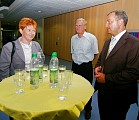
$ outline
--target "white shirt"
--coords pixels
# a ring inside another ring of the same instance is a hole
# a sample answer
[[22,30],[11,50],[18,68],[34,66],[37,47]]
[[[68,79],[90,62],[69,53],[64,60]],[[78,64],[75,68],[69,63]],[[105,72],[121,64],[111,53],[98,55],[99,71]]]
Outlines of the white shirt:
[[31,48],[32,44],[32,43],[31,41],[29,45],[25,44],[24,43],[20,41],[21,46],[22,46],[25,58],[25,64],[29,64],[31,60],[32,52]]
[[72,35],[71,42],[71,48],[72,58],[75,63],[81,65],[79,64],[86,63],[93,60],[94,58],[94,54],[98,54],[99,53],[98,50],[98,42],[96,37],[90,33],[86,32],[85,31],[83,35],[80,39],[78,36],[78,34],[77,34],[73,36]]
[[123,31],[114,37],[114,36],[111,37],[111,41],[109,47],[108,53],[110,53],[119,40],[126,31],[125,29],[124,31]]

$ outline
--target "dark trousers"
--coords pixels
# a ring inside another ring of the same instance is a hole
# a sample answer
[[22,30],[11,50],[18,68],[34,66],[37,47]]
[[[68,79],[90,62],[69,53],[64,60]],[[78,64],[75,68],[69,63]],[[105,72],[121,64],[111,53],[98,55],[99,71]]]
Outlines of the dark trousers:
[[10,120],[15,120],[11,117],[9,117]]
[[[127,98],[123,95],[123,97],[113,93],[113,95],[110,93],[109,95],[109,92],[111,92],[112,91],[107,92],[102,91],[98,90],[98,105],[99,109],[100,117],[101,120],[124,120],[126,119],[126,115],[130,107],[131,103],[129,102],[127,102]],[[120,92],[119,93],[120,95]]]
[[[83,64],[79,65],[73,62],[72,64],[72,68],[73,72],[79,75],[80,75],[86,79],[91,83],[89,84],[92,84],[93,78],[93,72],[92,61],[91,61],[87,63],[81,63]],[[90,99],[88,102],[85,106],[84,110],[88,112],[90,112],[92,109],[91,102],[92,104],[92,95]]]
[[139,120],[139,109],[138,112],[137,120]]

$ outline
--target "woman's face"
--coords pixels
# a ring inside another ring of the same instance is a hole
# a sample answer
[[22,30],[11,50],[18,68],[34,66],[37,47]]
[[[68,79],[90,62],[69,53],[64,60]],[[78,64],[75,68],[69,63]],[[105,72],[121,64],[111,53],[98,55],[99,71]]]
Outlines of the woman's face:
[[29,42],[31,42],[34,38],[36,34],[36,29],[31,25],[28,26],[23,29],[24,30],[20,29],[20,33],[22,34],[22,38]]

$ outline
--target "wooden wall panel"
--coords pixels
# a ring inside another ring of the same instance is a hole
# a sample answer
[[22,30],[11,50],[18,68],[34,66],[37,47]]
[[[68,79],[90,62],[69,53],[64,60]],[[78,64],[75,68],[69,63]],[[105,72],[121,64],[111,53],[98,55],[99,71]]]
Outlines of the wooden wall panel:
[[[52,51],[57,51],[58,53],[58,57],[63,59],[71,61],[70,46],[70,40],[73,34],[74,36],[75,32],[75,22],[77,18],[82,17],[86,19],[87,21],[87,31],[93,34],[97,37],[99,46],[99,51],[101,52],[103,45],[106,39],[110,37],[107,33],[105,25],[106,21],[106,15],[111,11],[117,9],[121,9],[126,11],[128,15],[129,19],[128,26],[127,24],[127,29],[131,31],[134,30],[138,30],[139,32],[139,9],[138,4],[139,6],[139,0],[117,0],[117,1],[104,4],[88,8],[71,12],[69,13],[64,14],[48,18],[47,17],[44,21],[44,53],[50,55],[51,55]],[[56,44],[57,42],[57,46]]]

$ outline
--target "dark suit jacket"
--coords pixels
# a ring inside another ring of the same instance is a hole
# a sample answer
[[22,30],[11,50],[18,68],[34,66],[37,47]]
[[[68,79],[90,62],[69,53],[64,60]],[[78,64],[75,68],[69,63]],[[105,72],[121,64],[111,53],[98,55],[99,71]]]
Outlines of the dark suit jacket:
[[110,42],[110,39],[106,41],[103,48],[101,53],[100,54],[98,61],[95,67],[100,66],[104,67],[103,68],[103,72],[106,76],[105,77],[105,83],[103,84],[96,82],[95,87],[96,90],[100,90],[102,93],[106,92],[104,93],[110,96],[110,97],[119,95],[118,96],[127,98],[127,102],[128,101],[131,103],[137,102],[137,81],[139,78],[139,40],[128,33],[126,32],[120,39],[115,46],[106,59],[106,57]]
[[[11,76],[9,75],[13,75],[14,74],[14,70],[17,69],[24,69],[25,67],[25,57],[22,46],[21,45],[19,41],[19,40],[18,38],[15,42],[15,54],[14,52],[12,63],[11,62],[11,57],[12,47],[13,47],[11,42],[10,42],[3,46],[2,51],[0,57],[0,81],[5,78]],[[41,52],[43,55],[44,57],[44,55],[41,48],[39,43],[35,41],[32,41],[32,53],[34,53]],[[10,62],[11,64],[11,69],[10,66]]]

